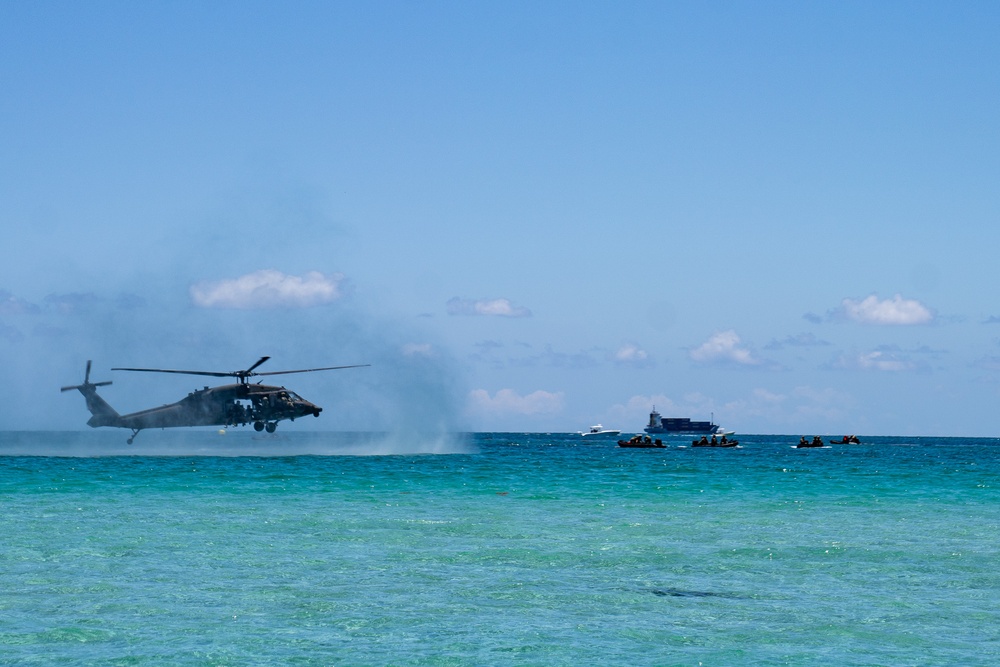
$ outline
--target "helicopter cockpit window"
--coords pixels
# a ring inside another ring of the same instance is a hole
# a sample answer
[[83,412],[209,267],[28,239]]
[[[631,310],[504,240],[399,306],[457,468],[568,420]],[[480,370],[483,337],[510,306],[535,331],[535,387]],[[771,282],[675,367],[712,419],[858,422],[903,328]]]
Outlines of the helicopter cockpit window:
[[295,401],[301,401],[304,400],[294,392],[290,391],[287,391],[287,396],[290,400]]

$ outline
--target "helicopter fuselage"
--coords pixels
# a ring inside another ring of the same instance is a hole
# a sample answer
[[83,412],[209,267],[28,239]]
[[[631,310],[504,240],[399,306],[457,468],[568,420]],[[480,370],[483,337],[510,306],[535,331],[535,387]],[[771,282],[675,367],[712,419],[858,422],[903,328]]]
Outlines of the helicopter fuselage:
[[138,433],[143,429],[200,426],[236,426],[252,424],[256,431],[275,432],[279,420],[291,420],[308,415],[319,416],[323,409],[284,387],[250,383],[248,378],[265,375],[269,376],[364,367],[368,364],[256,373],[255,369],[269,359],[266,355],[245,370],[228,372],[179,370],[150,368],[113,368],[113,370],[196,375],[215,377],[237,377],[238,383],[205,388],[190,393],[179,401],[159,407],[121,415],[96,392],[98,387],[110,385],[110,381],[90,382],[91,360],[87,362],[83,384],[61,387],[63,392],[77,390],[85,397],[87,408],[92,415],[87,424],[92,427],[116,427],[132,429],[132,436],[127,440],[131,444]]
[[322,408],[302,398],[294,392],[284,387],[241,383],[201,389],[174,403],[123,415],[95,413],[87,423],[92,427],[108,426],[129,428],[134,430],[194,426],[239,426],[253,423],[258,431],[266,428],[273,432],[271,425],[283,420],[293,420],[299,417],[311,415],[318,417]]

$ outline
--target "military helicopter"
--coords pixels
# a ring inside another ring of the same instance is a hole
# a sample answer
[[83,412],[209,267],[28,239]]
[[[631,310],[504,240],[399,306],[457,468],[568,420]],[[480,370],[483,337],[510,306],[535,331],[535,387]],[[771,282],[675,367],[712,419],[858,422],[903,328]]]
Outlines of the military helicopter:
[[225,372],[174,370],[147,368],[114,368],[110,370],[183,374],[216,377],[236,377],[237,383],[197,390],[175,403],[123,415],[114,410],[96,391],[98,387],[110,385],[111,381],[90,383],[91,361],[87,360],[84,384],[61,387],[62,392],[78,389],[85,398],[87,406],[92,416],[87,423],[92,427],[110,426],[131,429],[132,434],[127,441],[130,445],[142,429],[217,425],[225,427],[252,424],[256,431],[275,432],[278,421],[311,415],[319,418],[322,408],[302,398],[294,392],[283,387],[249,383],[248,378],[256,377],[364,367],[368,364],[268,372],[255,372],[257,368],[271,357],[265,356],[245,370]]

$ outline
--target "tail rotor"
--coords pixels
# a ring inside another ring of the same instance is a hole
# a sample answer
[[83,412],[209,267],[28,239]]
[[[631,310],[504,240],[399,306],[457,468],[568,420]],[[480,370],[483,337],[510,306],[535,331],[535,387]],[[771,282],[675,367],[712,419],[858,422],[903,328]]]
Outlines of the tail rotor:
[[112,381],[106,381],[95,383],[91,383],[89,379],[92,365],[92,361],[88,359],[86,366],[84,383],[80,385],[63,386],[60,391],[64,392],[74,390],[79,390],[82,392],[95,389],[98,387],[112,385]]

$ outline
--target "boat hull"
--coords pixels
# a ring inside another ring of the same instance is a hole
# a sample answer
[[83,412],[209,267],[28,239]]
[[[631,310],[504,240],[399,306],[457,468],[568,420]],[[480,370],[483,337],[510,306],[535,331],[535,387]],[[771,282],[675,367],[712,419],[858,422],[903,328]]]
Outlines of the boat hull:
[[638,443],[622,440],[618,440],[618,446],[624,448],[667,448],[661,441],[656,441],[648,443],[642,442]]
[[724,443],[722,442],[711,443],[711,442],[706,443],[699,440],[693,440],[691,447],[698,447],[721,448],[728,448],[735,447],[739,444],[737,440],[729,440]]

